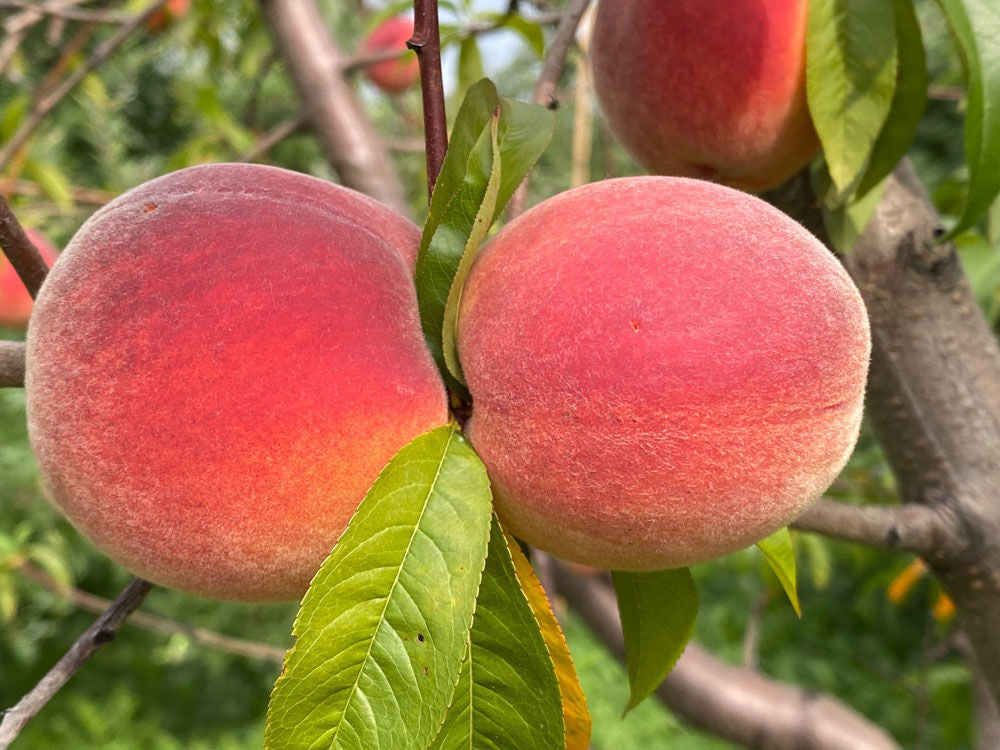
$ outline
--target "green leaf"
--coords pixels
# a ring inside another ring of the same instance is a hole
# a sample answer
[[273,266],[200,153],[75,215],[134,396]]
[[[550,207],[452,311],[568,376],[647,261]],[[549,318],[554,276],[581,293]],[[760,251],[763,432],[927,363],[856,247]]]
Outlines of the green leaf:
[[469,647],[452,703],[441,729],[430,750],[478,750],[488,748],[515,748],[526,750],[547,750],[565,747],[561,695],[555,671],[533,611],[519,584],[512,558],[499,523],[494,519],[491,528],[489,551],[477,601]]
[[482,61],[476,36],[468,36],[463,38],[460,47],[458,65],[459,90],[464,91],[484,77]]
[[475,217],[461,258],[450,288],[445,308],[442,335],[443,356],[449,371],[454,378],[465,385],[456,347],[457,320],[462,291],[477,249],[485,238],[493,220],[500,184],[501,161],[499,152],[498,135],[499,107],[496,114],[490,121],[489,130],[492,156],[490,172],[483,198]]
[[445,310],[453,282],[466,251],[474,252],[468,241],[475,227],[493,170],[493,153],[490,121],[499,113],[497,129],[497,146],[500,159],[500,180],[494,208],[486,223],[486,230],[495,222],[515,189],[522,181],[549,142],[554,124],[554,115],[543,107],[501,99],[489,79],[483,79],[469,88],[457,115],[450,142],[431,201],[416,265],[416,283],[422,328],[429,347],[441,371],[452,386],[459,384],[449,372],[444,358],[443,335]]
[[8,624],[12,623],[17,613],[19,601],[14,572],[8,571],[0,571],[0,623]]
[[810,0],[808,6],[806,79],[809,109],[822,144],[831,175],[838,191],[844,194],[861,176],[892,105],[897,73],[897,53],[893,6],[883,0]]
[[640,703],[658,686],[673,667],[683,651],[693,632],[698,606],[696,586],[688,568],[680,568],[651,572],[635,572],[613,571],[612,575],[622,624],[626,653],[626,662],[630,685],[630,695],[625,714]]
[[868,223],[874,214],[886,186],[884,179],[870,189],[859,199],[852,195],[846,203],[836,196],[825,164],[820,164],[811,174],[814,192],[818,196],[828,196],[830,200],[821,200],[820,205],[825,227],[831,243],[838,253],[849,254]]
[[1000,14],[994,0],[936,0],[946,18],[963,59],[968,83],[968,101],[965,116],[965,151],[970,173],[969,190],[963,213],[958,223],[944,239],[951,239],[975,223],[987,210],[1000,191],[1000,170],[997,166],[1000,161]]
[[757,543],[758,548],[779,580],[797,615],[801,618],[801,610],[797,592],[796,569],[795,555],[788,527],[783,527],[771,535]]
[[521,589],[531,607],[555,669],[562,701],[562,712],[565,735],[565,750],[587,750],[590,745],[592,723],[584,692],[579,680],[565,637],[552,609],[547,595],[516,540],[505,532],[505,537]]
[[424,749],[439,728],[458,678],[487,549],[491,514],[491,498],[486,470],[455,424],[428,431],[400,450],[381,473],[308,590],[292,631],[297,638],[271,696],[265,738],[266,748]]
[[865,173],[858,185],[856,195],[860,198],[881,182],[905,155],[916,134],[927,100],[927,85],[928,81],[925,55],[920,28],[912,0],[892,0],[895,16],[898,62],[897,82],[888,117],[885,124],[876,141]]
[[41,189],[58,207],[61,212],[70,213],[75,209],[70,180],[58,167],[51,163],[28,157],[24,165],[25,172],[36,182]]

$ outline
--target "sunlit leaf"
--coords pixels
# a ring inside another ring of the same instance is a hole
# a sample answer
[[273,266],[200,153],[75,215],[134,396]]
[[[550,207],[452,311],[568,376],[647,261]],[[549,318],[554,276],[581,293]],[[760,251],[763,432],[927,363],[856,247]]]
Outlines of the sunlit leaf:
[[801,608],[798,598],[795,553],[788,527],[783,527],[756,544],[770,567],[777,577],[797,615],[801,618]]
[[297,638],[271,696],[265,738],[267,748],[424,749],[441,724],[460,671],[489,538],[491,499],[485,468],[456,426],[450,425],[425,433],[403,448],[383,470],[309,588],[292,631]]

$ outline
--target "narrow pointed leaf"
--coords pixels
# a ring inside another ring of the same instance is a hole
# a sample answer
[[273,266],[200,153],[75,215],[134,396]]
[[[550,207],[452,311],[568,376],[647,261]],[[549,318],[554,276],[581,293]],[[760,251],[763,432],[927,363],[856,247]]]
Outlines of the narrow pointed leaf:
[[859,198],[866,194],[887,176],[906,153],[916,134],[927,100],[927,86],[928,80],[925,55],[920,28],[912,0],[892,0],[895,16],[898,57],[897,83],[886,122],[873,147],[871,157],[864,175],[857,187],[856,194]]
[[400,450],[382,472],[310,586],[292,630],[297,639],[272,693],[265,735],[265,748],[424,749],[439,727],[458,678],[487,549],[492,502],[485,469],[457,426],[450,425],[427,432]]
[[515,540],[505,533],[505,537],[519,583],[533,611],[555,669],[562,700],[563,721],[565,736],[565,750],[587,750],[590,744],[591,730],[591,719],[585,696],[574,666],[563,632],[550,606],[548,598],[528,560]]
[[968,101],[965,116],[965,147],[970,176],[968,194],[963,213],[958,223],[946,237],[953,238],[973,225],[988,209],[1000,190],[1000,99],[1000,17],[995,0],[937,0],[946,18],[964,61],[968,86]]
[[565,747],[559,686],[546,646],[532,610],[520,587],[510,553],[498,522],[494,518],[491,528],[489,550],[476,607],[467,656],[445,721],[429,750],[550,750]]
[[458,68],[459,78],[459,88],[462,92],[484,77],[482,61],[476,36],[466,36],[460,44]]
[[494,116],[490,121],[489,129],[492,159],[489,177],[482,201],[477,212],[461,258],[450,288],[445,308],[442,335],[443,356],[448,370],[455,379],[465,385],[456,347],[457,319],[462,290],[478,248],[484,239],[492,223],[500,186],[500,161],[498,138],[499,106]]
[[897,78],[897,54],[893,6],[885,0],[811,0],[808,4],[806,79],[808,104],[835,186],[840,193],[846,193],[861,176],[870,158],[874,144],[890,111]]
[[416,268],[416,282],[422,327],[429,347],[446,379],[453,385],[459,383],[448,371],[444,357],[443,334],[445,308],[452,285],[488,187],[493,166],[490,129],[490,122],[499,109],[497,140],[500,162],[500,178],[494,208],[486,224],[486,231],[496,221],[511,195],[537,160],[550,140],[555,115],[540,106],[500,99],[491,81],[484,79],[470,87],[459,110],[440,176],[436,184],[422,238]]
[[779,580],[785,592],[797,615],[801,618],[801,609],[797,591],[797,576],[795,555],[788,527],[784,527],[757,543],[758,548]]
[[626,713],[640,703],[658,686],[673,667],[683,651],[693,632],[697,611],[697,591],[689,570],[684,568],[650,572],[612,571],[625,642],[627,670],[630,684],[630,698],[625,709]]

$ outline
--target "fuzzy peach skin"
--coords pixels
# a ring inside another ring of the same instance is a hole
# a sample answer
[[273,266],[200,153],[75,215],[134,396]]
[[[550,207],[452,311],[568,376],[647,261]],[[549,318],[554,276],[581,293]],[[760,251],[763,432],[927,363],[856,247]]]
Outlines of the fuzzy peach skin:
[[638,177],[594,183],[550,198],[507,226],[490,241],[473,265],[460,305],[458,351],[474,404],[466,432],[488,469],[500,518],[515,535],[562,558],[598,568],[649,570],[690,565],[747,546],[786,524],[829,485],[849,457],[859,429],[870,344],[868,318],[856,288],[835,258],[802,227],[758,198],[711,183],[682,178]]
[[[389,93],[401,93],[415,84],[419,74],[419,64],[414,52],[408,52],[399,58],[381,61],[365,68],[366,76],[382,90]],[[402,52],[407,49],[406,43],[414,33],[413,21],[404,17],[393,17],[379,24],[362,43],[361,52],[368,54],[379,52],[396,51]]]
[[[0,327],[22,329],[27,325],[32,307],[32,300],[22,281],[7,258],[0,254]],[[58,252],[49,240],[35,229],[27,228],[25,233],[38,250],[45,261],[50,266],[55,262]]]
[[635,159],[651,172],[708,179],[753,193],[781,184],[816,156],[820,146],[809,116],[805,90],[805,30],[808,0],[602,0],[598,6],[591,46],[595,93],[609,128]]
[[94,214],[72,239],[40,290],[28,331],[26,388],[29,434],[47,490],[72,523],[109,557],[150,581],[205,596],[241,600],[282,600],[300,597],[384,464],[410,439],[448,420],[444,386],[422,338],[408,257],[420,238],[417,228],[390,210],[348,189],[274,167],[216,164],[181,170],[136,187]]

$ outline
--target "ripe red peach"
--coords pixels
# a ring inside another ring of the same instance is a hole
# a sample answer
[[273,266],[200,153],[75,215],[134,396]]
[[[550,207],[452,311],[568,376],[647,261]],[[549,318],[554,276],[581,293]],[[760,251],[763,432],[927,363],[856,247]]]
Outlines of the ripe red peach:
[[[410,51],[397,58],[381,61],[366,67],[365,72],[369,79],[382,90],[388,93],[401,93],[415,84],[419,74],[419,65],[414,52]],[[365,54],[394,51],[402,53],[407,49],[406,43],[414,33],[414,26],[411,19],[400,16],[387,19],[375,28],[362,43],[360,51]]]
[[837,260],[800,225],[756,197],[707,182],[682,178],[638,177],[593,183],[546,200],[498,232],[474,262],[461,300],[457,339],[459,356],[474,404],[466,432],[489,471],[498,515],[512,532],[531,544],[572,561],[601,568],[641,570],[686,566],[747,546],[788,523],[829,485],[847,460],[858,434],[870,345],[868,321],[859,293]]
[[150,181],[122,195],[90,218],[74,237],[43,283],[28,330],[26,387],[29,434],[50,497],[82,533],[115,561],[153,582],[210,597],[246,600],[284,600],[301,596],[382,467],[407,441],[448,420],[444,386],[422,338],[410,268],[420,230],[395,212],[351,190],[279,168],[218,164],[189,168]]
[[146,26],[151,32],[158,33],[165,31],[172,23],[186,15],[190,8],[190,0],[167,0],[164,6],[153,12],[146,21]]
[[[0,327],[22,329],[27,325],[32,307],[32,299],[10,262],[0,254]],[[58,254],[57,250],[45,236],[33,228],[27,228],[26,233],[48,265],[54,263]]]
[[804,166],[818,153],[819,145],[808,110],[805,91],[805,31],[808,0],[603,0],[598,7],[591,45],[595,93],[610,130],[640,164],[653,173],[708,179],[755,193],[779,185]]

